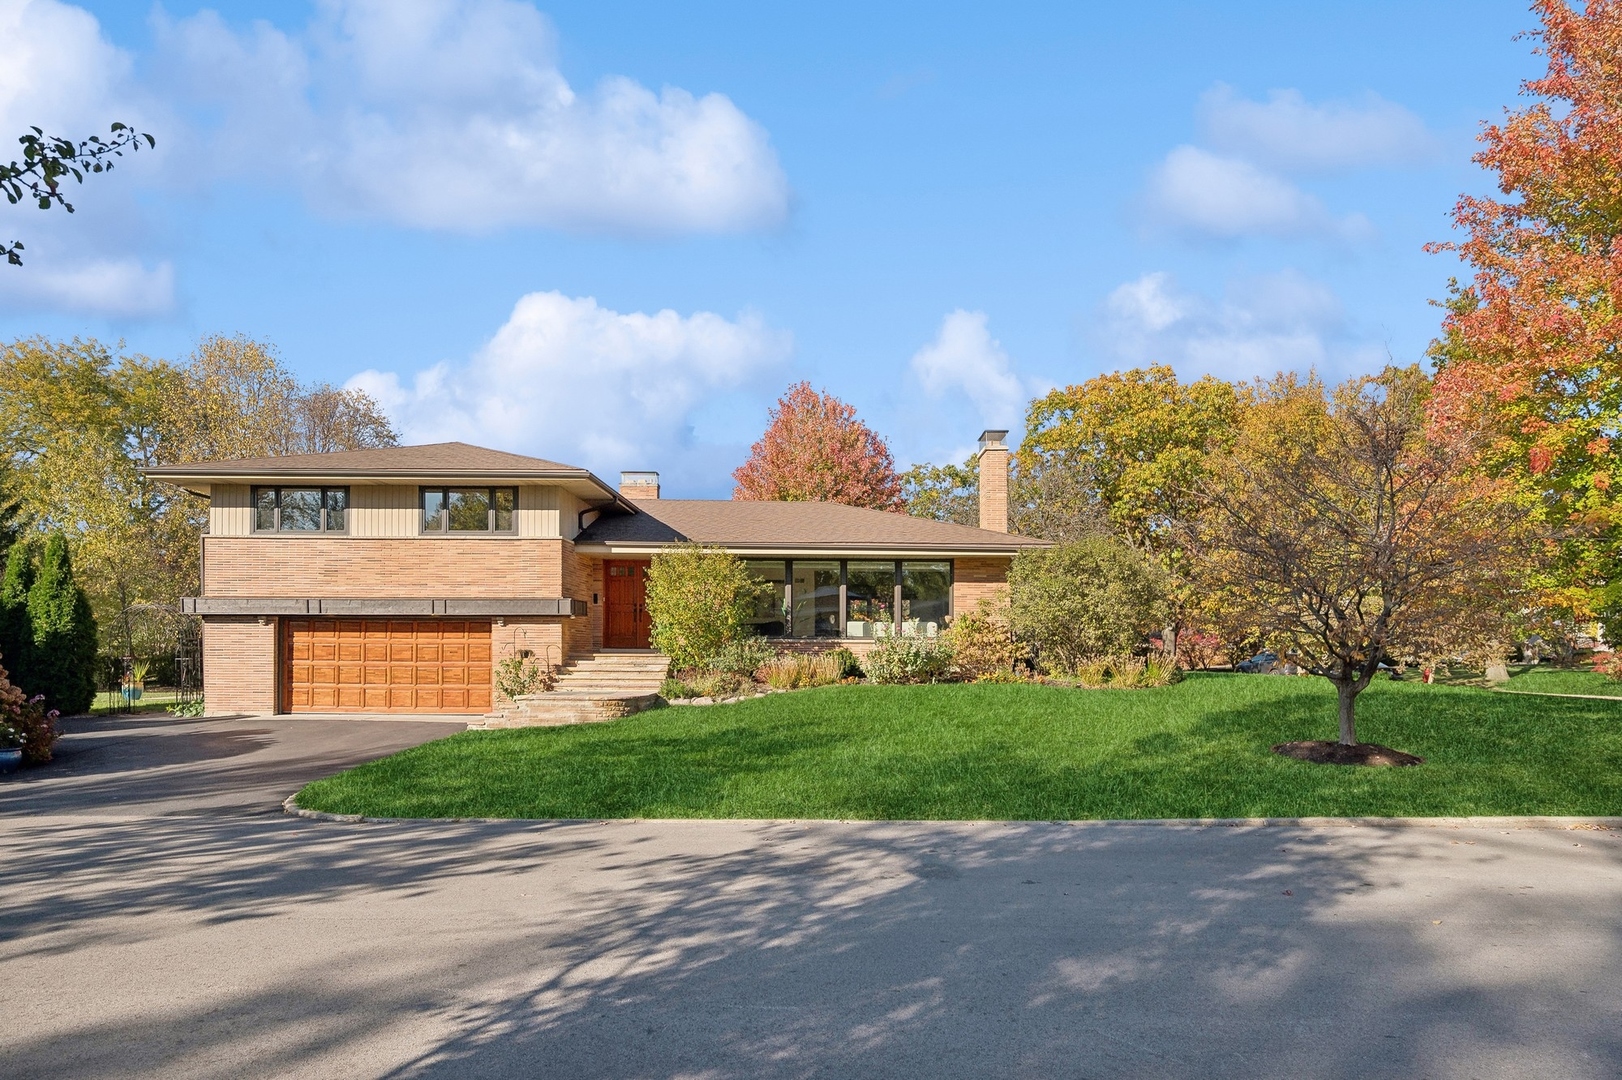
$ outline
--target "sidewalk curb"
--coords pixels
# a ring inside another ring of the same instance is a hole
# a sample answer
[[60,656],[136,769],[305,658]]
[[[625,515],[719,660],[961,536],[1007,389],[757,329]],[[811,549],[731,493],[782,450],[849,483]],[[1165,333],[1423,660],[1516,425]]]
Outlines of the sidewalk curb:
[[1544,816],[1344,818],[1324,817],[1290,818],[1040,820],[929,819],[925,820],[869,819],[632,818],[540,819],[516,818],[401,818],[331,813],[298,807],[295,793],[281,804],[285,813],[314,821],[349,824],[597,824],[696,823],[727,822],[759,824],[969,825],[1021,826],[1026,825],[1052,825],[1081,828],[1134,826],[1147,827],[1220,828],[1292,827],[1303,828],[1349,827],[1422,828],[1499,828],[1598,831],[1622,830],[1622,816],[1577,817]]

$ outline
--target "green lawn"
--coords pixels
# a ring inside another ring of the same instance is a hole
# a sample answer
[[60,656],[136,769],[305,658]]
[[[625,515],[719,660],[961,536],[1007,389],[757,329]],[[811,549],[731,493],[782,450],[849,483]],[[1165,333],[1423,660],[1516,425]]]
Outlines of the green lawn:
[[1506,689],[1539,693],[1600,695],[1611,697],[1622,697],[1622,684],[1590,670],[1560,669],[1538,666],[1518,672],[1511,677]]
[[1521,814],[1606,815],[1622,813],[1622,702],[1522,697],[1469,688],[1380,681],[1361,697],[1359,737],[1425,756],[1427,765],[1401,770],[1310,765],[1269,753],[1270,744],[1293,739],[1334,737],[1334,698],[1324,679],[1198,674],[1175,686],[1157,690],[1087,691],[1023,685],[843,686],[771,696],[728,706],[662,709],[608,724],[461,733],[311,784],[297,798],[304,808],[378,816],[571,818],[690,817],[896,819],[1054,819],[1356,815],[1421,816]]

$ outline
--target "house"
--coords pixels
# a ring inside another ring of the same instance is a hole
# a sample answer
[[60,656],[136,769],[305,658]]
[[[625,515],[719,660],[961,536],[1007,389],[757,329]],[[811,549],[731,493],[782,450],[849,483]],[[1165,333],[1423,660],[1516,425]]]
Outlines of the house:
[[523,652],[555,665],[578,663],[605,651],[648,649],[649,625],[643,590],[651,556],[674,543],[699,542],[735,552],[770,589],[752,619],[759,632],[795,648],[842,644],[864,651],[880,634],[938,635],[952,615],[1005,587],[1011,557],[1039,541],[1008,534],[1008,451],[1004,431],[985,431],[980,442],[981,519],[979,528],[829,503],[662,499],[657,473],[625,472],[617,489],[579,467],[458,443],[152,467],[147,474],[208,497],[211,511],[201,553],[201,594],[182,603],[203,620],[205,699],[210,713],[336,712],[485,713],[496,704],[492,668],[503,657]]

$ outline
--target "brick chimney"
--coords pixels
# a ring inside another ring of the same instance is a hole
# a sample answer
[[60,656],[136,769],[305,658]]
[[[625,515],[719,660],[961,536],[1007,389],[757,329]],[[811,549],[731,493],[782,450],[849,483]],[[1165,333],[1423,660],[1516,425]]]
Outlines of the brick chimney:
[[979,441],[978,469],[979,473],[979,528],[1006,533],[1009,529],[1009,450],[1006,443],[1007,430],[986,430],[981,433]]
[[660,498],[659,472],[644,471],[622,471],[620,475],[619,493],[628,499],[637,500],[656,500]]

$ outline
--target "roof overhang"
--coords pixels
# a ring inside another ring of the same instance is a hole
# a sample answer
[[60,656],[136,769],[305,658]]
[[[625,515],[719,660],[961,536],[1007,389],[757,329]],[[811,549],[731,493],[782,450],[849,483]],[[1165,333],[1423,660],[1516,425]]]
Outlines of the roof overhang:
[[342,484],[347,486],[368,485],[411,485],[484,486],[504,484],[543,483],[562,488],[593,507],[604,508],[612,506],[636,514],[634,504],[620,495],[617,490],[586,470],[488,470],[480,472],[424,470],[359,470],[296,468],[237,472],[212,469],[205,463],[196,465],[156,466],[143,470],[147,477],[179,486],[207,498],[213,486],[234,485]]
[[[839,545],[811,544],[796,546],[777,544],[738,544],[719,542],[701,542],[707,547],[718,548],[741,557],[758,558],[832,559],[867,558],[918,559],[1012,557],[1022,551],[1049,546],[1045,544],[1001,547],[930,547],[886,545]],[[689,541],[678,541],[670,543],[576,543],[576,553],[609,557],[654,555]]]

